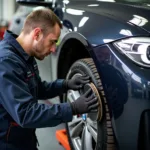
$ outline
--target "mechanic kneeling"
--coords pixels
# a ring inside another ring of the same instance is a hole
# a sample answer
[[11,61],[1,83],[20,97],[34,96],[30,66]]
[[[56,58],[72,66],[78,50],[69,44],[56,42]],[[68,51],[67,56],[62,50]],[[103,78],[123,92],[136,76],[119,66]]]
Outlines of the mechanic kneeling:
[[74,90],[78,90],[82,88],[85,84],[89,83],[89,77],[85,76],[73,78],[69,80],[59,79],[53,82],[48,83],[41,80],[35,58],[39,60],[43,60],[45,56],[49,55],[51,52],[55,52],[56,46],[56,41],[58,40],[62,26],[59,20],[55,14],[50,10],[45,8],[43,9],[37,10],[28,15],[25,21],[23,29],[19,36],[15,35],[9,31],[5,31],[4,39],[0,43],[0,150],[37,150],[37,141],[35,133],[36,128],[50,127],[55,126],[64,122],[68,122],[72,120],[72,115],[87,113],[94,109],[98,108],[97,98],[92,94],[92,90],[89,90],[75,101],[71,103],[66,103],[50,105],[46,104],[39,104],[37,99],[44,100],[55,97],[67,92],[70,89]]

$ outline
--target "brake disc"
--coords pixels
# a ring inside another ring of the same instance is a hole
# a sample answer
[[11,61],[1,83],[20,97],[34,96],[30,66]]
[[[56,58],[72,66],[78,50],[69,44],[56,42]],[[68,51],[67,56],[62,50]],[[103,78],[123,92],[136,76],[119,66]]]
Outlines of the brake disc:
[[103,112],[102,107],[102,103],[101,98],[98,91],[96,87],[93,83],[88,83],[90,84],[86,84],[84,87],[84,94],[87,90],[91,89],[93,92],[93,93],[98,99],[99,106],[97,112],[92,112],[88,113],[88,116],[94,121],[100,121],[102,118]]

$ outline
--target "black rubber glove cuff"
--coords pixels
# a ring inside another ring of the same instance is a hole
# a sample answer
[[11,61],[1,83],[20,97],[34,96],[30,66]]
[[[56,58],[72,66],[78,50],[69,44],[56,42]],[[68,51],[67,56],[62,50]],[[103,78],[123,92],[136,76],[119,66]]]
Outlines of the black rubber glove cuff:
[[75,104],[73,101],[72,103],[70,103],[72,111],[72,114],[75,115],[76,115]]

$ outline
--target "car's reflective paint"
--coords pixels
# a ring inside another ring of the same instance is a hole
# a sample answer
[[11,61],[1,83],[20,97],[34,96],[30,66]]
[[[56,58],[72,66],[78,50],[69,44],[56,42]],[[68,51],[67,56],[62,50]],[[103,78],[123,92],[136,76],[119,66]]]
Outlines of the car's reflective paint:
[[112,110],[112,114],[113,126],[118,145],[120,150],[126,150],[128,149],[137,150],[138,144],[140,121],[141,116],[144,111],[150,109],[150,97],[149,93],[150,89],[149,90],[150,78],[150,70],[136,65],[123,55],[118,53],[111,44],[106,45],[98,47],[94,49],[94,52],[96,59],[95,61],[100,74],[101,75],[106,94],[107,99],[109,104],[110,110]]
[[[70,1],[68,5],[66,5],[63,19],[64,20],[64,25],[71,31],[76,31],[80,33],[82,38],[77,37],[75,32],[71,34],[72,39],[74,36],[80,40],[90,52],[91,55],[96,65],[102,80],[106,96],[108,101],[109,107],[112,112],[112,121],[118,147],[118,149],[123,150],[137,150],[139,142],[139,135],[140,121],[142,113],[146,110],[150,110],[150,97],[149,93],[150,79],[150,70],[142,67],[135,64],[125,56],[120,53],[110,42],[120,39],[135,36],[145,36],[149,37],[150,27],[150,10],[148,6],[146,7],[138,4],[136,5],[127,4],[109,3],[94,1],[84,1],[79,2],[75,1],[74,2]],[[94,4],[98,4],[99,6],[94,7]],[[92,5],[93,3],[93,7],[89,7],[88,5]],[[142,150],[146,150],[144,146]],[[74,11],[76,14],[71,13]],[[85,40],[87,42],[82,42]],[[93,47],[91,50],[91,45]]]
[[[148,15],[148,11],[150,11],[149,7],[145,8],[147,9],[142,8],[142,9],[133,5],[126,5],[115,3],[105,2],[93,1],[82,1],[78,2],[74,1],[73,2],[71,1],[63,8],[65,13],[64,12],[63,20],[64,26],[68,27],[70,31],[76,31],[80,33],[94,46],[100,45],[101,44],[108,43],[112,41],[131,36],[143,36],[143,35],[147,36],[149,35],[150,27],[150,15]],[[94,7],[95,2],[98,6]],[[128,11],[128,13],[125,12]],[[93,3],[93,8],[92,6]]]

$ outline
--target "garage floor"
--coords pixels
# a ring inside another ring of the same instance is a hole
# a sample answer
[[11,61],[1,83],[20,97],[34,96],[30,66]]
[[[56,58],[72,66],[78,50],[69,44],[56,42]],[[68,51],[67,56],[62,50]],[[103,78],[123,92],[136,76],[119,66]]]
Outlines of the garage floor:
[[51,128],[47,128],[37,129],[37,131],[36,131],[39,143],[39,148],[37,149],[42,150],[64,150],[64,149],[57,141],[55,137],[55,131],[58,129],[62,129],[63,125],[59,125],[59,126]]

